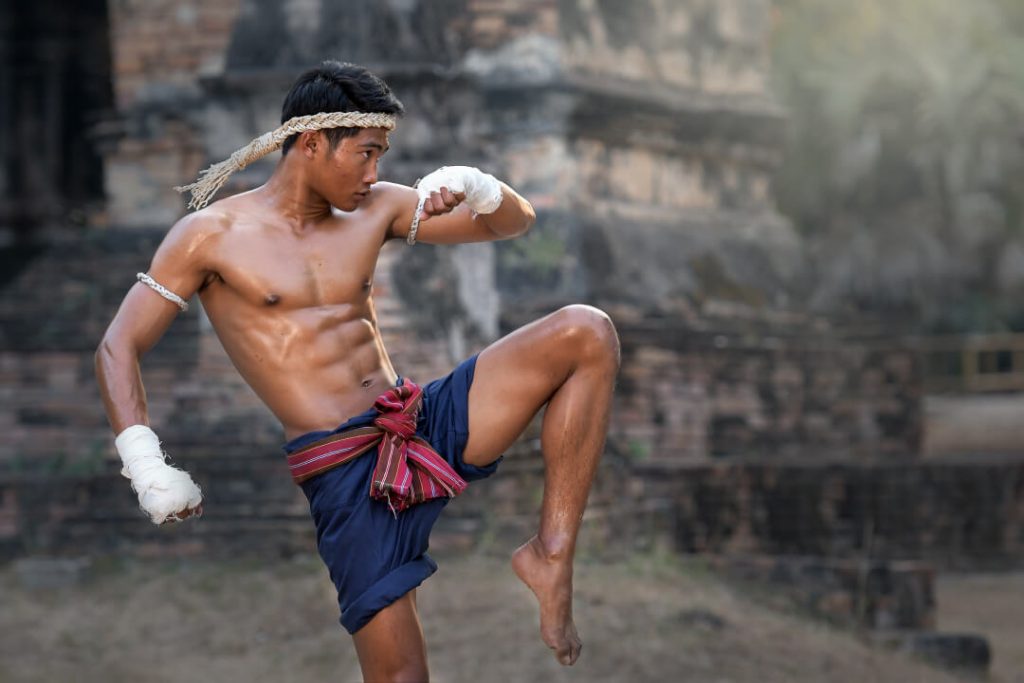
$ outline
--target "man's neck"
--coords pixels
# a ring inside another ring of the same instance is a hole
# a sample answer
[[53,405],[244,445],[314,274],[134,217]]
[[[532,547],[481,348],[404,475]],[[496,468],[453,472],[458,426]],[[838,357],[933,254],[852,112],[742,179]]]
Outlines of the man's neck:
[[282,217],[297,231],[305,231],[311,229],[332,215],[332,207],[325,198],[313,190],[308,181],[307,173],[300,163],[286,154],[279,162],[271,177],[257,191],[269,210]]

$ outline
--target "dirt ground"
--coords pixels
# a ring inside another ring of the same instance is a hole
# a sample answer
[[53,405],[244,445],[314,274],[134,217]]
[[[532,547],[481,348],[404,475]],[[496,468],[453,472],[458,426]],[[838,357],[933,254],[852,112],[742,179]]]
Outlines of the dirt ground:
[[[420,588],[419,599],[435,682],[527,681],[789,683],[951,682],[961,679],[895,652],[869,648],[851,635],[784,610],[773,609],[710,573],[700,561],[653,556],[612,563],[580,559],[576,577],[576,617],[585,646],[576,667],[560,668],[538,637],[536,603],[500,556],[439,556],[440,571]],[[26,590],[11,564],[0,570],[0,681],[103,683],[123,681],[295,682],[360,681],[351,641],[338,624],[334,589],[317,557],[289,561],[255,562],[96,560],[89,579],[76,587]],[[993,624],[1003,633],[996,642],[997,660],[1006,672],[1022,666],[1021,622],[1024,577],[1014,577],[1016,596],[1008,600],[1000,578],[967,578],[942,580],[941,626],[978,630]],[[1005,676],[998,683],[1021,681]]]

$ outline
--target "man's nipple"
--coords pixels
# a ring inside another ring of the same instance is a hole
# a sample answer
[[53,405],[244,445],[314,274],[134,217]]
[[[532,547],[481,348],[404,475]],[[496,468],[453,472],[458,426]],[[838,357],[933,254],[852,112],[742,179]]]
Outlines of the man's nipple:
[[280,296],[274,293],[266,294],[264,301],[266,305],[272,305],[277,304],[280,300]]

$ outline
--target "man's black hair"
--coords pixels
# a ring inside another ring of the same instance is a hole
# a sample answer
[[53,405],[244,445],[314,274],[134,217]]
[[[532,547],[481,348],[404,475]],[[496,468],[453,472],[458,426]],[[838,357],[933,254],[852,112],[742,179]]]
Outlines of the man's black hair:
[[[394,96],[387,84],[364,67],[349,63],[328,60],[300,75],[286,95],[282,108],[281,124],[296,116],[324,113],[352,111],[390,114],[401,116],[404,112],[403,104]],[[324,130],[332,150],[343,138],[355,135],[360,128],[330,128]],[[282,146],[282,154],[286,154],[300,134],[294,134],[285,140]]]

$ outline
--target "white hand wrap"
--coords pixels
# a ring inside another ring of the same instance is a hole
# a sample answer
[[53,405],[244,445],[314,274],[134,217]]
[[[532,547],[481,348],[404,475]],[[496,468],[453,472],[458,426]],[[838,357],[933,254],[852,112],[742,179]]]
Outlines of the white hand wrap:
[[420,198],[429,197],[432,192],[439,191],[441,187],[446,187],[453,193],[462,192],[466,194],[465,203],[479,214],[487,214],[495,212],[502,202],[503,197],[501,183],[492,175],[485,173],[474,167],[460,166],[444,166],[430,173],[419,181],[417,188]]
[[198,506],[202,499],[200,489],[186,472],[165,463],[166,455],[160,450],[160,443],[155,433],[146,425],[135,425],[125,429],[115,438],[115,445],[123,463],[121,474],[131,480],[131,486],[137,494],[141,509],[147,513],[154,524],[159,524],[171,518],[176,520],[175,513]]

